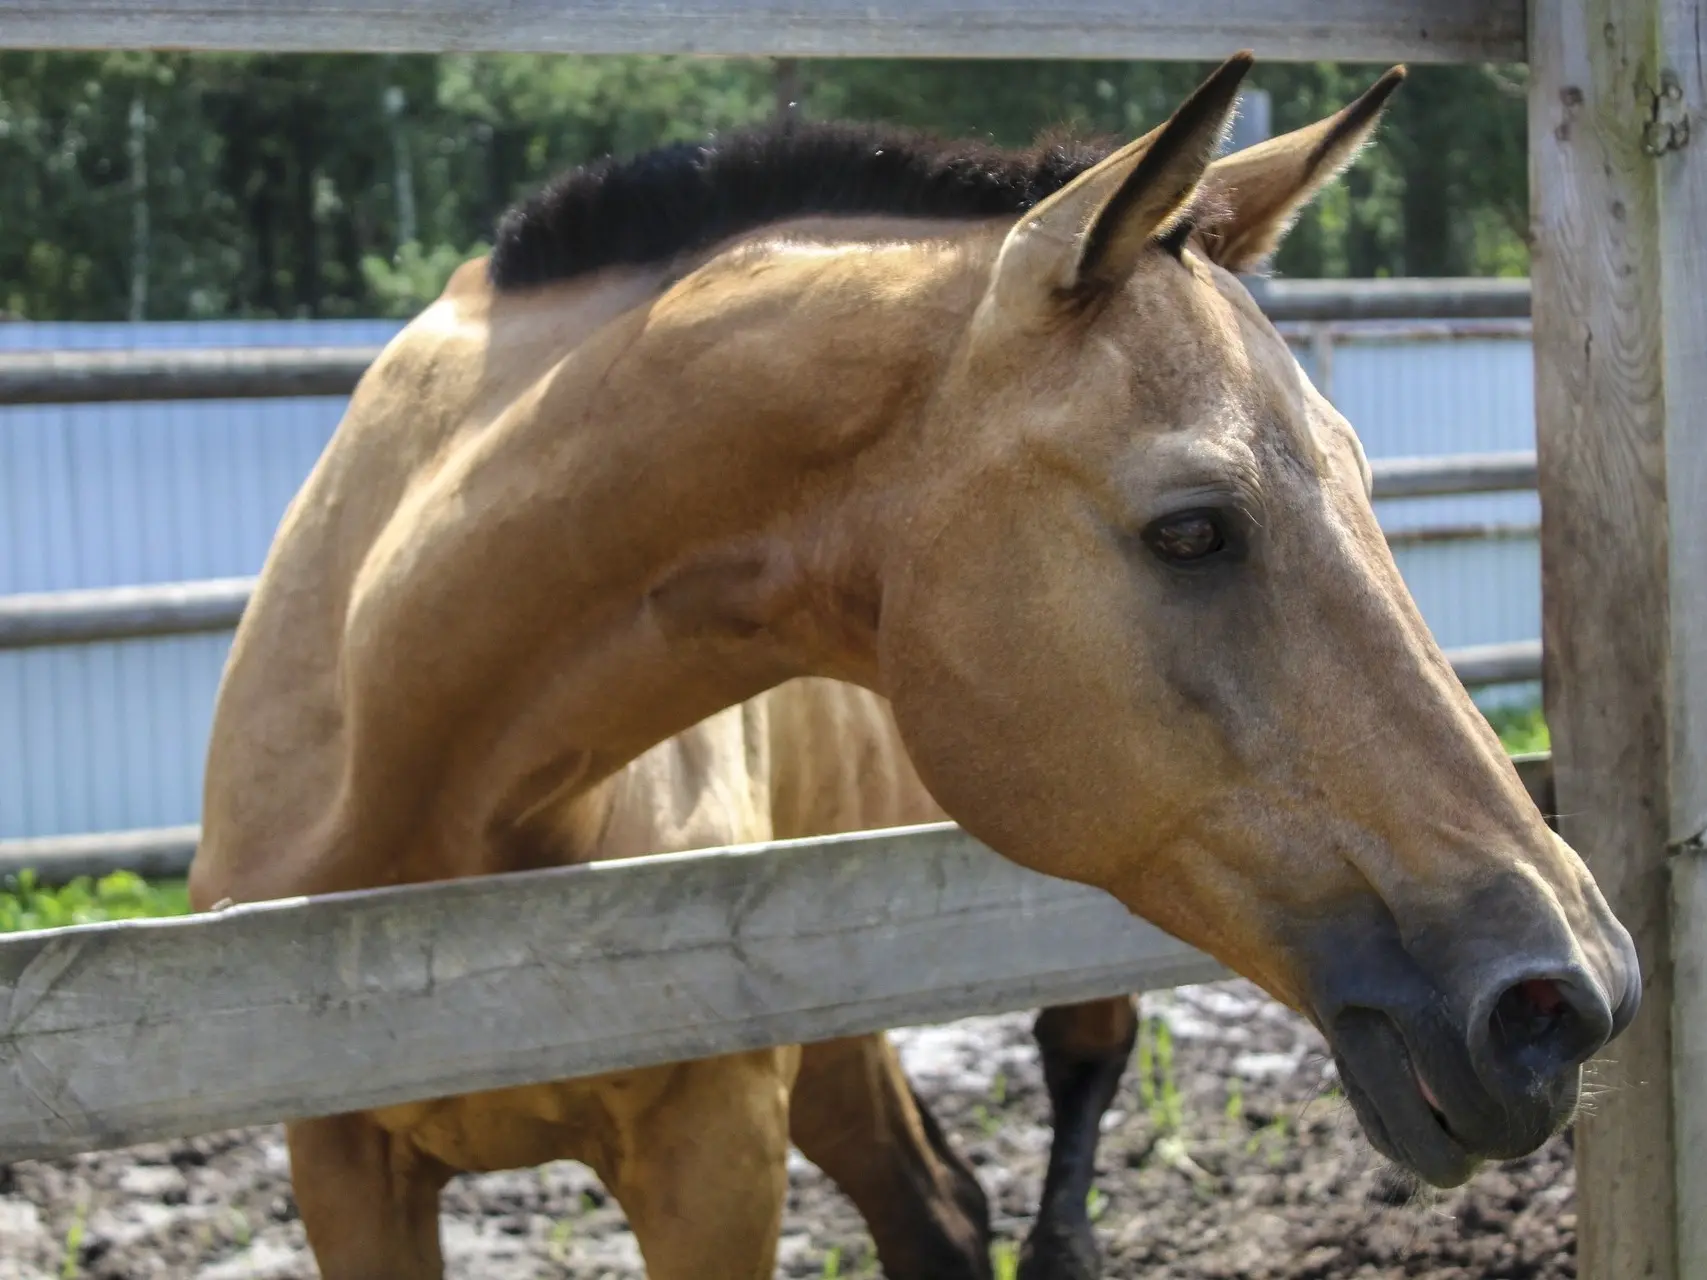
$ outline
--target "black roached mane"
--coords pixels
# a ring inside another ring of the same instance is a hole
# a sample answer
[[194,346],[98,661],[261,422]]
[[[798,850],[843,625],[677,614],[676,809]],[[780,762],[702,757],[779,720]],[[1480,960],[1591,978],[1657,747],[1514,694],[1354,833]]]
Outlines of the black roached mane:
[[490,281],[501,290],[544,284],[612,266],[658,263],[785,218],[816,215],[881,215],[956,218],[1019,215],[1110,153],[1111,145],[1067,139],[1046,140],[1025,151],[877,126],[840,123],[791,123],[668,146],[625,160],[604,159],[568,172],[513,208],[500,220],[489,264]]

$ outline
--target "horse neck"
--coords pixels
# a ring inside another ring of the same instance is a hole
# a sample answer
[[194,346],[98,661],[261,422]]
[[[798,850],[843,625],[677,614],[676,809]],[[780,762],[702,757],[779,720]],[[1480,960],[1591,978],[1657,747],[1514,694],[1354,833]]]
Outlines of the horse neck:
[[876,304],[867,271],[897,268],[894,250],[880,263],[832,253],[755,255],[689,278],[657,300],[598,330],[418,486],[368,558],[351,599],[344,663],[350,692],[349,795],[413,794],[457,837],[515,827],[563,806],[662,739],[795,674],[828,675],[876,687],[875,638],[882,591],[885,534],[906,510],[918,460],[921,408],[958,329],[942,307],[973,296],[949,277]]

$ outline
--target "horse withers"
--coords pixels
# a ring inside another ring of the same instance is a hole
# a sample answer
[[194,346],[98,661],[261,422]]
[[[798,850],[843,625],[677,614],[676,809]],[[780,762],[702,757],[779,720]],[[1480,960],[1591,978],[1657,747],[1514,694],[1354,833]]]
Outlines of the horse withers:
[[[196,905],[458,876],[563,859],[585,829],[599,784],[656,744],[795,675],[833,676],[887,696],[911,761],[934,799],[971,833],[1019,864],[1093,885],[1257,983],[1322,1029],[1364,1130],[1378,1149],[1431,1184],[1461,1183],[1482,1162],[1532,1151],[1573,1114],[1583,1062],[1627,1025],[1641,998],[1634,948],[1577,854],[1549,830],[1418,614],[1382,539],[1356,434],[1316,390],[1237,278],[1272,253],[1298,211],[1364,144],[1400,72],[1318,124],[1216,160],[1248,54],[1215,72],[1163,125],[1119,150],[1010,153],[825,129],[738,138],[575,174],[515,211],[487,263],[466,265],[367,371],[329,448],[287,513],[235,642],[216,706],[193,895]],[[638,1228],[653,1276],[762,1276],[772,1258],[788,1073],[780,1065],[711,1164],[652,1162],[656,1210]],[[314,1120],[291,1128],[293,1152],[322,1149],[324,1169],[382,1169],[384,1153],[320,1143]],[[341,1274],[417,1274],[377,1262]]]

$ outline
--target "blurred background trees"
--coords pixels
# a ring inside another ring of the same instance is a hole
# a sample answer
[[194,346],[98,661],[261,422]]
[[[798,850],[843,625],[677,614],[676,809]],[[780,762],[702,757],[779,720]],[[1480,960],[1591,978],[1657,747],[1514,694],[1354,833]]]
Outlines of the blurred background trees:
[[[1024,144],[1049,127],[1127,138],[1160,120],[1209,67],[1159,63],[863,61],[525,56],[291,56],[3,52],[0,67],[0,313],[30,320],[409,315],[432,296],[455,264],[486,246],[496,218],[511,201],[556,172],[589,159],[740,126],[790,110],[809,118],[855,117]],[[1304,219],[1275,266],[1294,276],[1525,274],[1527,184],[1522,67],[1414,67],[1374,148]],[[1296,127],[1342,105],[1382,69],[1324,64],[1258,64],[1249,84],[1268,93],[1274,132]]]

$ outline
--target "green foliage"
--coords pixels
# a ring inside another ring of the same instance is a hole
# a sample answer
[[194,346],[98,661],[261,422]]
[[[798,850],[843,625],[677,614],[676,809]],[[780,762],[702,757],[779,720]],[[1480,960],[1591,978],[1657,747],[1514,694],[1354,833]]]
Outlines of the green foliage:
[[1520,708],[1496,708],[1485,713],[1509,754],[1526,754],[1550,750],[1550,735],[1542,710],[1538,705]]
[[406,318],[413,315],[433,300],[443,289],[452,273],[464,262],[487,252],[491,246],[482,243],[467,251],[459,251],[449,245],[438,245],[428,251],[416,240],[404,242],[391,262],[373,253],[364,257],[361,266],[363,277],[374,301],[375,313],[381,316]]
[[14,877],[8,877],[0,891],[0,932],[42,929],[135,918],[183,915],[189,910],[186,888],[181,880],[152,885],[130,872],[116,871],[95,882],[83,876],[58,889],[43,888],[32,871],[25,870]]
[[68,1227],[64,1245],[60,1273],[61,1280],[73,1280],[79,1273],[83,1240],[86,1232],[87,1204],[80,1202]]
[[[8,51],[0,62],[0,312],[33,319],[406,315],[430,298],[455,263],[482,251],[503,208],[553,174],[579,163],[764,120],[789,101],[807,118],[859,117],[1024,145],[1052,128],[1127,139],[1162,119],[1208,68],[1184,63],[987,60],[826,60],[780,65],[766,59],[503,55],[267,55]],[[1526,270],[1527,191],[1522,67],[1414,67],[1374,147],[1301,221],[1276,263],[1292,275],[1511,274]],[[1373,79],[1377,68],[1265,62],[1250,81],[1272,95],[1274,128],[1298,127],[1338,107]]]
[[1094,1186],[1087,1192],[1086,1203],[1087,1217],[1092,1224],[1099,1222],[1106,1212],[1109,1204],[1108,1195]]
[[1242,1082],[1238,1076],[1231,1076],[1228,1081],[1227,1096],[1225,1107],[1225,1117],[1232,1124],[1237,1125],[1241,1122],[1244,1112],[1244,1104]]
[[1140,1098],[1157,1130],[1164,1134],[1175,1134],[1183,1125],[1183,1108],[1175,1067],[1171,1030],[1163,1018],[1149,1017],[1141,1021],[1136,1050]]
[[1263,1149],[1266,1163],[1271,1167],[1277,1166],[1284,1160],[1289,1141],[1289,1125],[1285,1115],[1277,1115],[1269,1123],[1250,1135],[1245,1146],[1246,1155],[1254,1155]]

